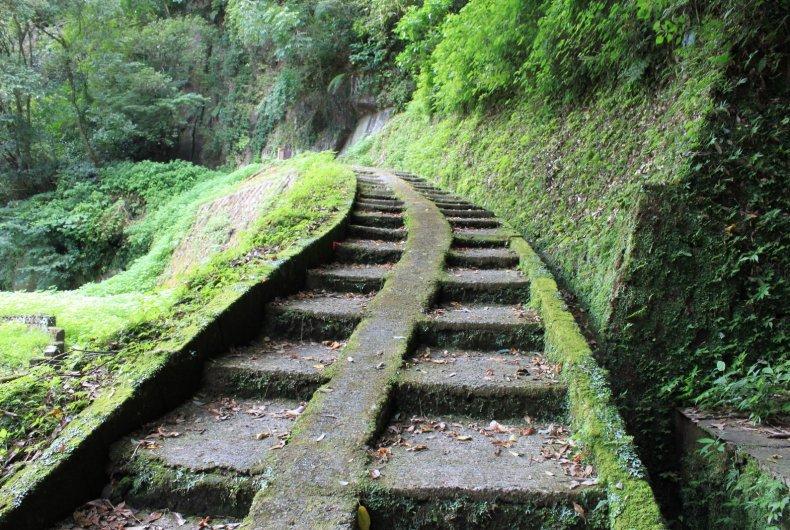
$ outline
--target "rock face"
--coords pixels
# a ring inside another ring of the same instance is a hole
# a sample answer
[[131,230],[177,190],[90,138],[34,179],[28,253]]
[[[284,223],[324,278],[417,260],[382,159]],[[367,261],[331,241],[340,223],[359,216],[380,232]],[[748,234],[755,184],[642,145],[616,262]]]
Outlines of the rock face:
[[388,108],[377,112],[364,115],[358,122],[356,127],[351,135],[346,141],[341,150],[341,154],[345,153],[352,146],[364,138],[381,130],[386,124],[394,113],[394,109]]

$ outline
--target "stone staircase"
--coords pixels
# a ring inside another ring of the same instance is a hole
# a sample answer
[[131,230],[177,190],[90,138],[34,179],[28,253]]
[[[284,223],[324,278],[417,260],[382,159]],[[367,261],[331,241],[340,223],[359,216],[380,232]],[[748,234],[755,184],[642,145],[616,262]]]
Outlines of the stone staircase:
[[[133,508],[142,528],[548,528],[606,527],[607,513],[604,491],[596,484],[595,470],[584,464],[565,424],[566,387],[559,381],[559,369],[543,356],[543,323],[528,306],[529,282],[518,270],[519,256],[509,248],[509,234],[492,214],[413,176],[360,170],[357,198],[343,241],[336,242],[333,262],[307,272],[304,289],[265,307],[261,336],[256,342],[208,362],[201,392],[166,416],[114,444],[104,498]],[[69,519],[56,528],[81,528],[81,520]]]

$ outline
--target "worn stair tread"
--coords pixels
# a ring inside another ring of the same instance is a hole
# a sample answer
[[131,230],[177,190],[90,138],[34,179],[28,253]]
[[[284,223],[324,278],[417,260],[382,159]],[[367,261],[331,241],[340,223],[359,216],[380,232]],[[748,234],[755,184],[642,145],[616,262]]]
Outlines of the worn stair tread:
[[267,337],[255,343],[213,360],[207,366],[205,379],[209,382],[213,379],[223,379],[223,373],[230,371],[245,374],[247,378],[278,373],[288,375],[305,377],[319,381],[324,381],[323,370],[336,361],[343,343],[334,341],[305,341],[275,340]]
[[327,293],[319,291],[306,291],[285,299],[276,300],[270,303],[270,308],[276,312],[301,312],[324,318],[341,317],[352,318],[361,316],[371,298],[370,296],[352,293]]
[[389,251],[402,251],[404,247],[404,243],[399,241],[378,240],[366,239],[348,239],[340,243],[340,247],[374,251],[376,250]]
[[457,388],[461,387],[473,390],[495,391],[505,389],[532,387],[546,387],[560,385],[557,366],[547,362],[544,356],[537,352],[525,353],[518,350],[504,349],[496,351],[485,351],[461,349],[444,349],[426,346],[408,361],[401,375],[401,382],[416,384],[435,385]]
[[392,265],[382,264],[335,264],[319,268],[311,269],[308,273],[309,275],[338,277],[352,279],[383,279],[392,269]]
[[404,239],[406,237],[407,233],[405,228],[397,228],[375,227],[350,224],[348,227],[348,233],[353,236],[360,238],[367,238],[377,240],[388,240],[395,241]]
[[396,198],[393,194],[380,192],[360,192],[358,196],[359,200],[367,201],[372,200],[396,200]]
[[493,228],[497,228],[501,226],[501,222],[493,218],[465,217],[448,217],[447,220],[452,226],[465,227]]
[[479,304],[451,304],[434,309],[428,316],[429,320],[443,328],[448,329],[493,328],[502,328],[540,324],[540,318],[534,310],[526,309],[519,305]]
[[[95,521],[94,525],[86,528],[117,529],[126,528],[152,530],[210,530],[214,529],[233,530],[241,526],[241,519],[211,516],[210,524],[206,527],[206,517],[185,515],[165,508],[157,509],[143,509],[139,510],[127,504],[122,507],[116,506],[106,499],[102,499],[98,501],[92,501],[90,506],[76,510],[80,515],[79,523],[72,514],[65,520],[54,526],[49,530],[85,530],[85,521]],[[91,517],[95,512],[97,519]]]
[[500,227],[496,228],[483,228],[461,227],[453,227],[453,233],[455,237],[468,238],[475,238],[506,237],[510,234]]
[[356,292],[369,292],[380,289],[387,275],[392,269],[391,265],[385,264],[370,265],[366,264],[336,264],[334,265],[308,270],[307,287],[311,289],[323,289],[346,290]]
[[508,248],[474,247],[461,247],[452,249],[448,255],[448,263],[454,266],[496,268],[512,267],[518,264],[519,259],[517,254]]
[[440,210],[448,219],[455,218],[493,218],[494,214],[486,210],[478,208],[467,208],[463,209],[451,208],[440,208]]
[[404,202],[396,198],[377,199],[373,198],[358,198],[356,201],[358,205],[360,203],[378,205],[392,205],[403,206]]
[[382,212],[397,213],[402,214],[403,210],[404,210],[403,206],[397,205],[391,205],[370,203],[362,201],[358,201],[355,206],[357,211],[364,212]]
[[353,224],[366,226],[389,227],[398,227],[403,226],[403,215],[399,213],[359,211],[357,211],[352,214],[352,220]]
[[451,268],[447,272],[441,282],[446,285],[483,290],[488,290],[529,286],[529,279],[519,271],[515,269],[488,269],[466,268]]
[[[224,470],[248,474],[263,462],[270,450],[281,443],[292,427],[295,417],[286,411],[296,411],[300,405],[298,401],[286,399],[268,399],[264,400],[223,398],[204,401],[195,398],[164,416],[154,429],[136,433],[120,443],[135,448],[137,454],[157,459],[172,468],[180,468],[194,472]],[[140,446],[139,440],[151,440],[152,444]],[[146,438],[153,431],[153,438]]]
[[[557,425],[532,424],[524,421],[491,423],[494,418],[481,421],[462,416],[446,415],[392,422],[376,445],[390,449],[386,461],[375,459],[376,452],[369,466],[378,475],[377,486],[397,495],[432,501],[465,497],[476,499],[551,504],[563,499],[578,499],[593,485],[594,477],[573,477],[565,471],[572,466],[565,455],[569,447],[567,429]],[[580,484],[584,480],[589,481],[587,486]]]

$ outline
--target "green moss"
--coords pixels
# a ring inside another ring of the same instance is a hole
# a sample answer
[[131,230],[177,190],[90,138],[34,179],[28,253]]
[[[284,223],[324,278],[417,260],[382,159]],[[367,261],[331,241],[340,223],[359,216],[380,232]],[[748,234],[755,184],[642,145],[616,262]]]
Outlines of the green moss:
[[361,502],[369,512],[374,527],[398,529],[425,529],[504,528],[521,529],[544,528],[559,529],[594,528],[607,528],[607,517],[608,507],[605,500],[601,500],[600,492],[588,491],[574,501],[585,510],[584,518],[575,511],[572,502],[543,503],[517,502],[502,500],[482,501],[466,497],[457,497],[450,499],[436,500],[408,497],[392,493],[368,483],[364,489]]
[[510,245],[521,257],[521,267],[529,277],[531,284],[531,303],[535,306],[544,322],[546,353],[550,360],[561,365],[563,378],[568,386],[570,419],[574,435],[592,455],[598,475],[607,489],[611,528],[623,529],[663,528],[663,520],[641,463],[635,452],[632,438],[626,434],[625,426],[614,405],[608,382],[608,375],[595,361],[590,348],[574,319],[561,298],[556,283],[536,253],[523,239],[513,238]]

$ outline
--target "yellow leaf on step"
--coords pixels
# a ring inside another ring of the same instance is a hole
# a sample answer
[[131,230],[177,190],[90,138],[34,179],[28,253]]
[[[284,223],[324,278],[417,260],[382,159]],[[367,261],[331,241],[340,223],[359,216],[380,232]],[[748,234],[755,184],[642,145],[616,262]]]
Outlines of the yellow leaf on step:
[[371,521],[370,516],[367,510],[364,506],[360,505],[358,508],[358,526],[359,530],[370,530]]

